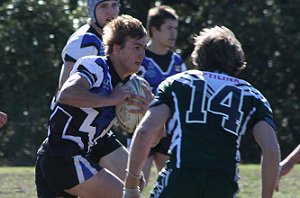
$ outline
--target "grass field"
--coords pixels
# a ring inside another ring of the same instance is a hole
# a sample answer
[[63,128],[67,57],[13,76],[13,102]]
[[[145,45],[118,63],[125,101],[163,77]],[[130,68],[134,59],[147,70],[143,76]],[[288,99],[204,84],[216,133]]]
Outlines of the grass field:
[[[32,198],[36,197],[34,181],[34,169],[31,167],[0,167],[0,198]],[[260,198],[260,169],[259,165],[240,165],[240,174],[241,178],[239,183],[241,190],[239,194],[238,193],[238,198]],[[280,192],[276,192],[273,197],[276,198],[300,198],[300,165],[297,165],[289,174],[281,179],[280,184]],[[149,193],[151,187],[150,186],[145,189],[143,194],[145,198]],[[154,182],[153,176],[149,183],[151,184],[155,183]],[[155,172],[152,173],[155,174]]]

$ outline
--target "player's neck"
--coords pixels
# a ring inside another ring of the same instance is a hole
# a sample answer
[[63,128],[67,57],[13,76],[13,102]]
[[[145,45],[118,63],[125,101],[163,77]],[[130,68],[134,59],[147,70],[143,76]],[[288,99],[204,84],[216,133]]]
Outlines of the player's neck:
[[146,48],[150,51],[158,55],[166,55],[169,49],[169,48],[162,45],[160,43],[151,41],[148,47]]
[[93,26],[93,30],[94,28],[102,37],[103,33],[103,29],[98,26],[90,19],[89,18],[88,23],[92,28]]
[[128,76],[131,74],[125,71],[123,66],[121,62],[120,63],[120,59],[113,54],[109,55],[109,56],[115,70],[121,79],[123,80]]

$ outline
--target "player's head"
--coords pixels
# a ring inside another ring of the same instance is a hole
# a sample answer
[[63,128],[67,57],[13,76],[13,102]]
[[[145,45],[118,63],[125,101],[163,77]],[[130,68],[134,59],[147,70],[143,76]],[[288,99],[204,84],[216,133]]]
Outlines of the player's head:
[[115,68],[120,76],[122,79],[122,75],[127,75],[138,72],[141,63],[144,58],[147,39],[147,31],[139,20],[128,15],[121,15],[111,21],[105,26],[103,30],[103,34],[102,38],[105,45],[105,50],[106,54],[110,56],[113,63],[119,63],[117,66],[114,64]]
[[121,15],[116,18],[110,22],[104,27],[103,40],[104,43],[106,48],[106,54],[111,54],[113,50],[113,44],[117,44],[123,47],[126,41],[129,37],[135,39],[140,39],[147,36],[147,31],[139,20],[128,15]]
[[195,37],[195,47],[193,52],[191,56],[194,65],[198,67],[201,70],[207,71],[211,71],[224,72],[230,75],[236,75],[246,67],[245,56],[242,47],[240,43],[236,38],[233,32],[227,28],[223,26],[216,26],[212,28],[205,28],[201,31],[199,35]]
[[114,18],[116,18],[119,14],[120,9],[120,5],[119,0],[87,0],[87,4],[88,12],[89,16],[93,22],[97,24],[101,27],[104,27],[105,24]]
[[167,20],[172,21],[175,23],[176,27],[176,37],[177,35],[177,29],[178,21],[178,17],[174,9],[169,6],[161,5],[163,6],[159,6],[152,8],[148,11],[147,22],[147,29],[150,37],[152,38],[153,34],[153,28],[155,28],[157,30],[161,30],[161,27]]

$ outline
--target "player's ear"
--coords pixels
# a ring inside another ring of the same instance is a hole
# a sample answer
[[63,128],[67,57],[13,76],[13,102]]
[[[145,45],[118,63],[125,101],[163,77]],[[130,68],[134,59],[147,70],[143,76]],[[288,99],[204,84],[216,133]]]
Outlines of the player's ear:
[[153,35],[154,33],[159,31],[160,30],[155,27],[155,26],[151,26],[150,29]]
[[117,53],[118,54],[119,54],[121,49],[121,45],[119,44],[113,44],[113,52]]

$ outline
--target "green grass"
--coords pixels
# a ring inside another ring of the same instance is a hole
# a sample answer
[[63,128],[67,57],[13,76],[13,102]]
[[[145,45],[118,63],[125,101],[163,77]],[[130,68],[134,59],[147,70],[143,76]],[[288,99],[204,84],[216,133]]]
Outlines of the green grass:
[[[34,180],[34,168],[30,167],[0,167],[0,198],[32,198],[36,197],[35,187]],[[240,174],[241,178],[239,183],[241,191],[238,195],[238,198],[260,198],[260,191],[261,187],[260,182],[260,165],[240,165]],[[280,179],[280,191],[275,193],[274,194],[273,198],[300,198],[300,165],[298,165],[286,176]],[[155,181],[154,177],[156,173],[153,171],[148,186],[143,193],[146,198],[151,189],[151,185],[153,185]]]

